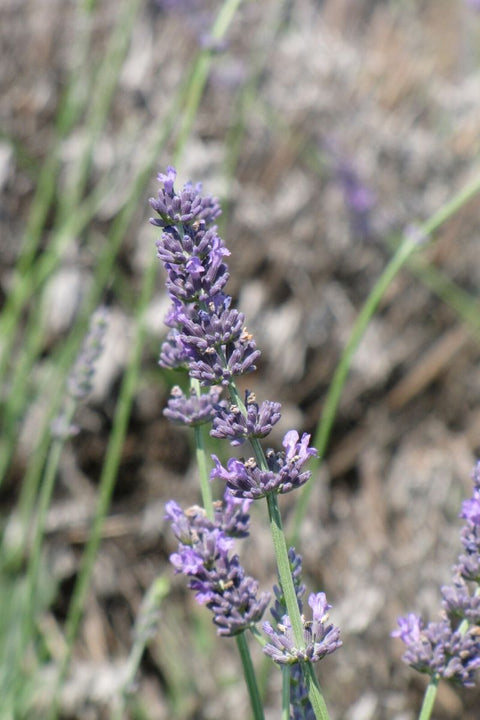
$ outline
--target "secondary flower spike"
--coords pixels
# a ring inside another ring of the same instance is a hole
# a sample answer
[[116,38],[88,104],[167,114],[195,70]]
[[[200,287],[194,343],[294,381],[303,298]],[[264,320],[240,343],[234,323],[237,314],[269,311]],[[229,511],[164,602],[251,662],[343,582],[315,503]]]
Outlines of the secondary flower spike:
[[307,601],[312,611],[313,621],[304,621],[304,646],[299,648],[296,644],[289,617],[285,614],[281,624],[277,624],[277,629],[273,628],[269,622],[263,622],[263,629],[271,641],[263,648],[264,653],[270,656],[274,662],[283,665],[307,661],[316,662],[337,649],[342,645],[339,628],[329,622],[328,610],[331,606],[327,603],[325,593],[315,594],[311,593]]
[[224,502],[215,504],[215,518],[214,523],[208,520],[203,509],[195,507],[183,512],[176,502],[170,501],[166,507],[166,515],[179,542],[177,552],[171,555],[170,560],[176,571],[189,577],[189,587],[194,590],[198,602],[207,606],[213,615],[213,622],[218,626],[218,635],[229,636],[237,635],[261,620],[270,599],[270,593],[258,593],[258,582],[246,574],[237,555],[230,554],[234,543],[233,537],[245,537],[248,533],[248,504],[230,497],[225,497]]
[[459,555],[458,563],[452,568],[453,574],[452,584],[441,587],[443,612],[440,621],[426,624],[416,615],[412,613],[398,619],[399,629],[392,632],[392,636],[400,638],[407,647],[403,657],[406,663],[420,672],[426,673],[433,677],[441,677],[467,687],[472,687],[475,683],[475,672],[480,669],[480,478],[480,463],[477,464],[473,474],[474,491],[472,497],[463,503],[460,516],[465,521],[461,534],[463,553]]
[[302,469],[307,460],[311,457],[317,455],[315,448],[309,447],[310,435],[303,434],[301,440],[296,430],[291,430],[284,437],[283,442],[284,452],[278,452],[269,449],[266,454],[266,460],[268,467],[264,469],[259,467],[254,459],[242,460],[230,458],[227,463],[227,468],[223,467],[217,456],[213,455],[215,466],[211,473],[211,479],[217,478],[224,481],[232,494],[237,497],[253,499],[258,499],[265,496],[269,493],[285,494],[303,485],[310,477],[311,473]]

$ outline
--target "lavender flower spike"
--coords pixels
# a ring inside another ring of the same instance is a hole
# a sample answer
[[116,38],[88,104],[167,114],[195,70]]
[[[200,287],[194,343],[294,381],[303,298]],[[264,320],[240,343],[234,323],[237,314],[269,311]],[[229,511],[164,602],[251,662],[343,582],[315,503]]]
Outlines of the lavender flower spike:
[[248,506],[243,502],[231,501],[224,502],[223,508],[216,503],[214,522],[209,521],[201,508],[191,508],[184,513],[173,500],[166,505],[167,516],[171,521],[174,532],[179,540],[178,552],[172,554],[170,559],[176,571],[189,577],[189,587],[194,590],[198,602],[207,606],[213,614],[213,621],[217,626],[219,635],[232,636],[243,632],[261,619],[270,599],[269,593],[258,593],[258,583],[252,578],[246,575],[237,555],[231,555],[234,540],[232,536],[245,536],[248,532]]
[[474,674],[480,666],[480,637],[477,627],[469,627],[465,633],[453,629],[448,619],[424,626],[422,620],[414,614],[410,614],[405,618],[398,618],[399,630],[392,632],[392,636],[400,638],[407,647],[402,660],[420,672],[451,680],[466,687],[472,687],[474,683]]
[[221,439],[229,439],[232,446],[241,445],[248,437],[264,438],[271,432],[272,428],[279,420],[281,416],[280,412],[281,406],[278,402],[264,401],[259,408],[254,394],[246,389],[245,398],[246,417],[237,406],[231,404],[229,408],[223,407],[218,407],[214,418],[210,436]]
[[243,314],[231,307],[231,297],[223,292],[229,276],[225,259],[229,254],[213,223],[221,211],[218,201],[211,197],[201,195],[201,186],[187,183],[178,194],[174,187],[177,172],[170,166],[165,174],[159,174],[160,187],[157,198],[152,198],[149,203],[159,216],[150,221],[162,229],[161,239],[157,243],[158,255],[167,273],[166,287],[172,301],[172,306],[167,314],[166,323],[171,329],[162,348],[159,363],[168,368],[187,367],[190,377],[198,380],[205,386],[220,384],[227,387],[234,377],[252,371],[260,354],[245,327]]
[[222,389],[214,385],[208,392],[198,396],[193,388],[188,399],[178,386],[174,386],[171,391],[171,397],[163,413],[169,420],[175,423],[193,426],[211,422],[217,411],[215,408],[219,406],[219,400]]
[[392,632],[392,636],[400,638],[407,647],[403,657],[404,661],[420,672],[426,673],[433,677],[442,677],[467,687],[473,686],[475,673],[480,667],[480,469],[480,463],[477,463],[473,476],[474,486],[473,496],[463,503],[460,515],[465,521],[460,538],[465,553],[460,555],[457,565],[453,567],[453,584],[442,587],[442,602],[443,610],[440,622],[431,622],[427,625],[414,613],[398,620],[399,629]]
[[224,481],[234,496],[243,498],[256,499],[263,497],[270,493],[285,494],[303,485],[309,479],[311,472],[302,470],[306,461],[312,456],[316,456],[317,452],[314,448],[309,447],[310,435],[303,434],[301,440],[296,430],[290,430],[284,437],[283,442],[284,452],[267,451],[266,458],[268,469],[260,469],[253,457],[245,461],[234,458],[229,458],[226,469],[221,464],[217,456],[212,456],[215,466],[211,473],[211,479],[218,478]]
[[303,621],[305,645],[299,649],[296,645],[289,617],[285,615],[275,631],[269,622],[264,622],[262,627],[270,640],[262,650],[280,665],[293,664],[306,661],[317,662],[327,655],[333,652],[342,645],[339,628],[328,622],[328,610],[331,606],[327,603],[325,593],[315,594],[311,593],[307,602],[312,610],[313,621]]
[[93,314],[91,319],[88,333],[86,337],[81,351],[68,378],[68,391],[71,396],[78,400],[84,399],[92,390],[92,383],[95,370],[95,364],[99,357],[103,349],[104,338],[107,326],[107,312],[106,308],[102,306]]

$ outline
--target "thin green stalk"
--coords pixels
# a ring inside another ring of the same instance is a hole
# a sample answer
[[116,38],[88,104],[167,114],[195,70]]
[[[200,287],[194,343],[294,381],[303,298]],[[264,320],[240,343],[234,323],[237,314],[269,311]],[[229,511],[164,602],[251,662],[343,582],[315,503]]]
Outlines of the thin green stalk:
[[303,663],[302,666],[307,687],[309,699],[317,719],[328,720],[329,717],[326,705],[317,680],[312,663]]
[[[276,494],[270,492],[266,497],[271,531],[279,578],[294,636],[297,647],[305,646],[304,630],[299,608],[298,601],[292,576],[285,535],[283,530],[281,517]],[[324,700],[318,685],[309,681],[309,698],[316,715],[317,720],[328,720],[328,714]],[[258,466],[264,470],[268,469],[264,452],[258,438],[251,438],[251,443]],[[234,382],[230,382],[229,389],[232,400],[240,409],[242,413],[246,415],[246,409]],[[307,677],[314,677],[313,668],[312,670],[307,672]],[[305,668],[310,667],[311,663],[305,663]]]
[[[314,438],[314,444],[319,454],[318,464],[324,456],[338,407],[342,391],[356,350],[385,292],[396,275],[412,256],[422,246],[413,235],[406,235],[382,274],[373,287],[358,316],[337,367],[327,394],[321,420]],[[426,239],[480,191],[480,175],[468,184],[429,219],[418,227],[418,236]],[[293,545],[298,541],[301,525],[306,514],[314,484],[311,480],[305,485],[296,507],[293,528]]]
[[282,667],[282,703],[281,720],[289,720],[290,716],[290,668],[288,665]]
[[170,587],[169,581],[162,576],[155,579],[145,596],[142,602],[135,625],[134,634],[134,640],[123,675],[122,688],[120,694],[119,704],[114,713],[114,720],[123,720],[127,707],[127,700],[132,691],[137,673],[147,644],[155,632],[159,617],[161,604],[168,594]]
[[[189,136],[194,122],[209,72],[211,63],[212,51],[207,49],[200,53],[199,57],[194,69],[191,82],[191,91],[188,95],[184,110],[181,116],[180,126],[177,137],[176,144],[177,151],[174,156],[175,164],[178,160],[178,154],[182,151]],[[225,35],[237,11],[243,0],[225,0],[212,27],[211,34],[212,41],[220,41]]]
[[264,716],[263,709],[255,673],[252,662],[245,634],[244,632],[235,636],[237,646],[241,659],[244,676],[249,694],[254,720],[264,720]]
[[438,688],[439,679],[438,676],[432,678],[429,684],[426,689],[423,701],[418,720],[430,720],[431,714],[433,710],[434,705]]
[[[297,646],[302,648],[305,644],[304,632],[290,566],[285,536],[282,527],[276,494],[271,493],[266,497],[268,506],[273,543],[276,555],[278,572],[287,610]],[[305,662],[302,666],[307,683],[308,696],[317,720],[329,720],[328,711],[310,662]]]
[[[38,500],[38,511],[36,519],[31,552],[27,570],[28,586],[28,592],[26,614],[26,620],[30,625],[30,630],[33,625],[35,610],[35,603],[45,529],[47,514],[49,509],[64,443],[64,440],[55,438],[52,443],[47,459],[42,485]],[[66,404],[64,420],[67,427],[72,420],[76,404],[71,400]]]
[[[194,426],[196,454],[196,459],[199,472],[200,484],[203,506],[206,512],[207,518],[212,521],[214,520],[214,511],[211,487],[210,485],[204,439],[204,431],[203,426],[198,425]],[[191,380],[191,385],[199,397],[200,395],[200,384],[198,380]]]
[[[11,675],[17,683],[21,675],[21,667],[26,649],[29,642],[33,637],[35,625],[38,583],[41,563],[41,559],[47,514],[49,509],[64,443],[63,439],[54,439],[49,450],[41,489],[38,500],[38,507],[27,570],[27,590],[25,598],[25,606],[22,612],[22,623],[20,639],[14,650],[11,660]],[[72,419],[76,403],[72,400],[65,407],[65,422],[68,427]],[[25,545],[28,541],[29,528],[22,526],[22,530],[25,534]]]
[[89,106],[85,129],[85,134],[87,141],[79,160],[75,165],[72,177],[67,181],[59,199],[57,225],[62,226],[79,203],[87,182],[95,145],[104,127],[111,105],[122,67],[131,39],[131,31],[141,0],[125,0],[123,7],[123,11],[118,17],[116,25],[111,34],[108,46],[102,60],[100,69],[95,78],[92,101]]

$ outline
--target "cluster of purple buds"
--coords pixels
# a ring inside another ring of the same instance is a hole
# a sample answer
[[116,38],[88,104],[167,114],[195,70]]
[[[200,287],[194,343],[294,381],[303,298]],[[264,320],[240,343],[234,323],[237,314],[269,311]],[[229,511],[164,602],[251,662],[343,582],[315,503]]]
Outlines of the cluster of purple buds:
[[270,434],[273,427],[279,420],[281,416],[280,411],[281,407],[280,403],[269,401],[264,401],[259,408],[254,393],[246,389],[245,396],[245,415],[237,405],[232,404],[227,407],[218,405],[213,420],[213,426],[210,432],[211,436],[220,439],[228,439],[232,446],[241,445],[247,438],[263,438]]
[[268,621],[263,623],[263,629],[270,640],[263,649],[265,653],[271,657],[273,661],[281,665],[287,665],[302,662],[317,662],[327,655],[333,652],[341,646],[340,633],[339,628],[329,622],[328,611],[331,607],[327,602],[325,594],[321,592],[317,594],[311,593],[307,601],[312,611],[312,621],[306,621],[303,617],[304,633],[304,644],[301,648],[297,646],[289,617],[285,615],[275,629]]
[[[332,625],[323,625],[322,631],[317,623],[315,630],[317,643],[320,641],[320,634],[324,631],[323,644],[324,652],[322,656],[317,657],[313,647],[313,622],[305,622],[302,614],[305,630],[305,650],[299,654],[295,646],[291,632],[290,623],[287,613],[286,601],[280,584],[273,586],[275,601],[270,610],[276,624],[275,630],[270,623],[264,623],[263,627],[267,634],[271,638],[271,642],[264,647],[264,652],[272,658],[277,663],[290,665],[290,696],[291,716],[292,720],[315,720],[315,714],[308,697],[308,691],[302,667],[304,655],[310,654],[309,660],[314,661],[337,649],[342,644],[339,638],[339,629]],[[288,552],[290,569],[297,598],[300,614],[303,610],[303,599],[306,589],[302,581],[302,557],[291,547]],[[320,619],[317,612],[316,622]],[[331,606],[324,605],[326,610]],[[323,620],[324,624],[326,619],[324,614]],[[314,598],[311,594],[309,601]],[[316,611],[314,609],[314,623]],[[319,648],[317,644],[317,653]]]
[[203,386],[218,384],[228,386],[234,376],[252,371],[260,354],[245,327],[243,314],[231,307],[231,297],[222,292],[229,277],[224,258],[229,254],[213,223],[220,213],[220,207],[215,199],[200,194],[201,186],[187,183],[178,195],[173,188],[177,172],[170,166],[166,173],[158,176],[161,186],[157,197],[150,200],[151,206],[160,216],[150,221],[163,229],[161,240],[157,243],[158,255],[167,272],[167,287],[172,303],[165,322],[171,328],[163,345],[160,357],[160,365],[170,368],[187,367],[191,378],[198,379]]
[[237,555],[231,554],[235,537],[245,537],[248,533],[249,516],[248,511],[248,501],[238,501],[227,492],[223,503],[215,503],[215,518],[213,522],[207,519],[205,512],[202,508],[193,507],[184,512],[175,501],[170,501],[166,507],[166,513],[179,544],[177,552],[171,555],[170,560],[177,572],[181,572],[189,578],[189,588],[194,590],[199,603],[206,605],[213,615],[213,622],[218,626],[218,635],[229,636],[237,635],[260,621],[270,599],[270,594],[266,592],[258,593],[258,582],[246,575]]
[[237,497],[243,498],[258,499],[265,496],[269,493],[285,494],[303,485],[310,477],[311,473],[302,469],[304,464],[313,456],[317,454],[316,449],[309,447],[310,435],[304,433],[300,439],[297,431],[291,430],[284,435],[283,443],[284,451],[279,452],[269,449],[265,455],[267,467],[263,468],[258,466],[257,462],[253,457],[246,460],[234,458],[229,458],[226,469],[216,456],[212,456],[216,466],[211,473],[211,479],[218,478],[224,481],[232,494]]
[[458,562],[453,568],[453,584],[442,587],[442,615],[440,621],[426,624],[414,613],[398,620],[399,628],[391,634],[401,639],[407,648],[403,657],[404,661],[418,671],[426,673],[432,677],[449,679],[458,684],[468,687],[474,686],[476,672],[480,667],[480,463],[477,463],[473,476],[474,490],[472,497],[463,503],[460,517],[465,520],[461,535],[463,550]]
[[211,387],[208,392],[198,395],[192,387],[188,397],[184,394],[180,387],[174,386],[171,391],[171,395],[167,406],[164,410],[164,414],[171,422],[184,425],[191,426],[199,425],[212,422],[216,415],[216,408],[221,406],[220,399],[222,388],[215,386]]

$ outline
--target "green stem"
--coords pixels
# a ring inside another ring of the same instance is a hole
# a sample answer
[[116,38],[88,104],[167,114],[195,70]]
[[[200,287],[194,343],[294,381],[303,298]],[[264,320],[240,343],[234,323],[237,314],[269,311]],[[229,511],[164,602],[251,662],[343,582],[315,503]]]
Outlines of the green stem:
[[429,720],[431,716],[433,709],[437,693],[439,680],[438,676],[431,679],[429,684],[426,689],[423,701],[418,720]]
[[[319,454],[318,464],[324,456],[337,411],[342,391],[356,350],[385,292],[396,275],[418,249],[422,247],[414,237],[406,235],[382,274],[373,287],[356,320],[349,339],[338,364],[328,391],[321,419],[313,443]],[[480,191],[480,175],[467,185],[428,220],[419,226],[418,235],[426,239],[476,194]],[[293,530],[293,544],[297,543],[301,526],[308,508],[314,483],[310,481],[305,485],[296,507]]]
[[290,676],[291,678],[290,666],[287,665],[282,667],[282,703],[281,720],[289,720],[290,716]]
[[[178,155],[183,148],[191,130],[198,108],[210,68],[212,51],[207,49],[200,54],[200,56],[194,68],[190,85],[192,90],[188,95],[184,110],[181,116],[181,122],[176,142],[177,151],[174,159],[176,164],[178,159]],[[242,0],[226,0],[220,10],[211,31],[212,40],[216,41],[221,40],[224,36],[233,19]]]
[[281,518],[276,495],[270,492],[266,497],[267,503],[271,530],[279,577],[286,605],[297,647],[303,647],[305,643],[303,626],[298,605],[298,601],[293,581],[290,565],[285,537],[282,526]]
[[[299,648],[305,645],[304,631],[294,584],[291,571],[285,535],[283,530],[281,517],[276,494],[270,493],[266,496],[273,544],[279,577],[296,644]],[[316,715],[317,720],[328,720],[328,713],[321,692],[317,684],[309,682],[309,698]],[[257,437],[250,440],[258,466],[264,470],[268,469],[267,463],[263,449]],[[246,415],[246,409],[235,384],[232,380],[229,387],[232,402],[238,406],[242,413]],[[312,676],[315,677],[310,663],[306,663],[305,668],[310,667]]]
[[254,670],[245,634],[244,632],[235,637],[242,664],[245,679],[249,694],[254,720],[264,720],[264,716],[262,704]]
[[134,683],[145,649],[155,630],[160,612],[160,605],[168,594],[170,587],[169,582],[165,577],[161,576],[154,580],[142,602],[135,625],[134,636],[134,642],[128,657],[126,669],[123,675],[123,679],[118,706],[115,711],[114,720],[124,720],[126,711],[128,698],[132,691]]
[[322,694],[315,674],[314,669],[311,663],[303,663],[302,667],[308,690],[308,696],[317,720],[328,720],[329,718],[328,711]]
[[[205,449],[203,426],[198,425],[194,427],[195,434],[196,458],[199,471],[202,500],[208,519],[213,521],[214,517],[214,512],[212,495]],[[201,394],[201,389],[200,382],[195,379],[190,379],[190,385],[195,391],[199,398]]]

